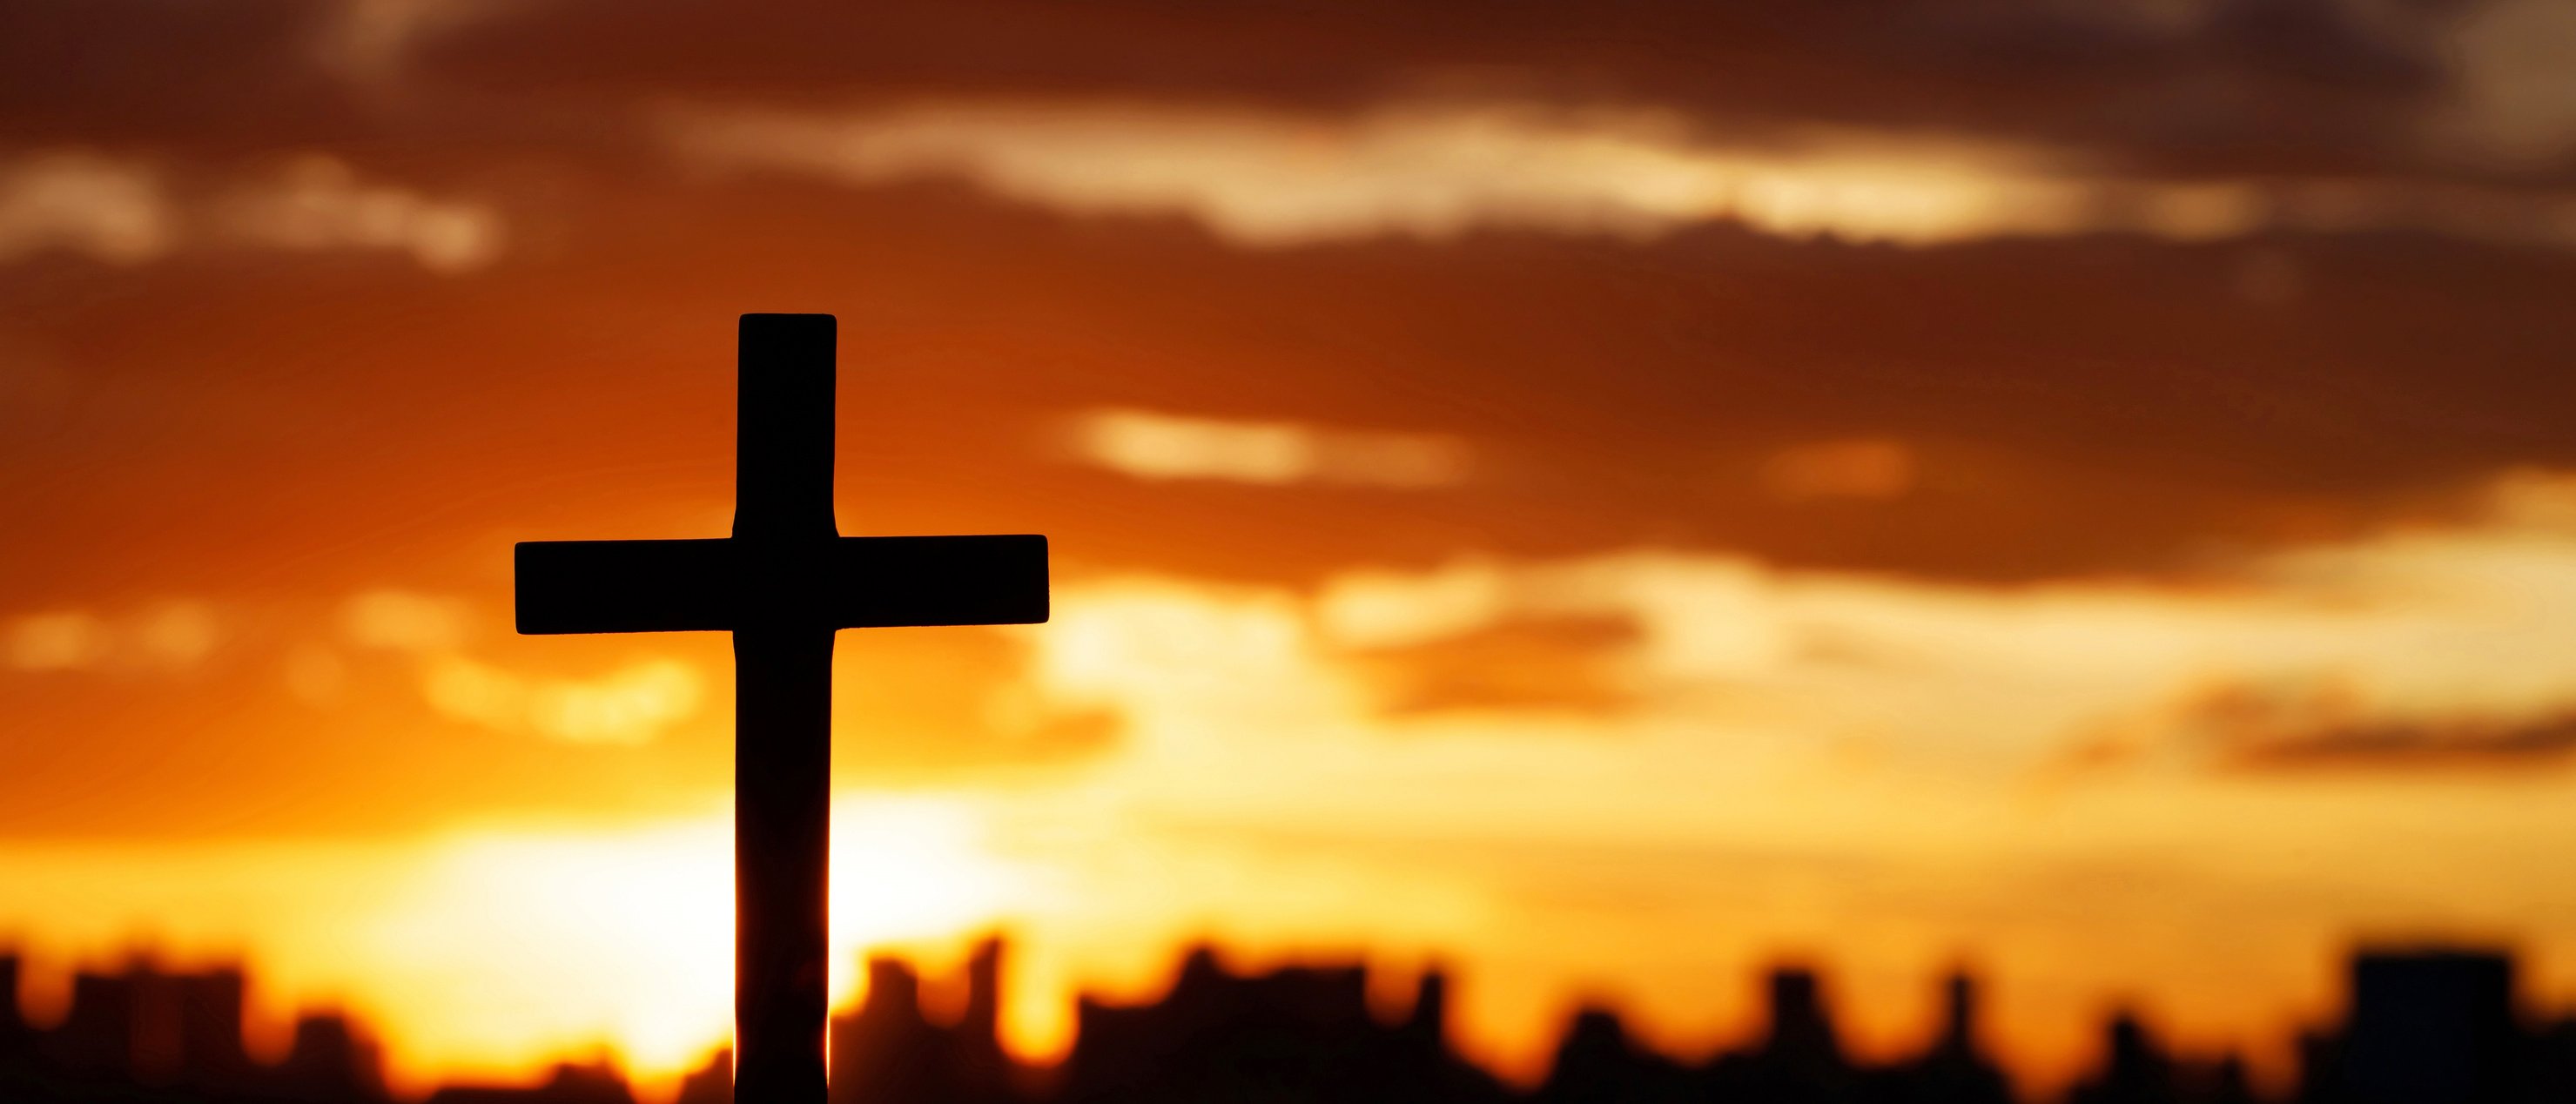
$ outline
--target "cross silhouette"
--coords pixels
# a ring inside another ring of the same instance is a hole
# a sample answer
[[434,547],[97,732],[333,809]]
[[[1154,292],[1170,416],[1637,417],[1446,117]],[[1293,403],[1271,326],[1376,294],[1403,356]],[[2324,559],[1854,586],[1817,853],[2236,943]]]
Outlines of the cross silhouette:
[[1040,623],[1049,615],[1046,539],[1042,536],[841,537],[832,510],[836,318],[830,315],[746,314],[740,318],[736,512],[731,539],[525,542],[515,546],[517,628],[527,634],[729,630],[733,634],[737,683],[735,834],[737,891],[735,1098],[741,1104],[823,1104],[825,1071],[831,657],[835,630],[864,627]]

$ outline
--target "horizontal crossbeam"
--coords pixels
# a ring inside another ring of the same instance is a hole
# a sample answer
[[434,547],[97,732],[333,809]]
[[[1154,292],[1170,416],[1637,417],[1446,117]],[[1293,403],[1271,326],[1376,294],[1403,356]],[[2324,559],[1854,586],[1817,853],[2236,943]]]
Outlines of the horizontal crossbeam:
[[1040,535],[844,537],[788,542],[733,539],[523,542],[515,546],[517,631],[524,634],[727,631],[761,628],[844,628],[1041,623],[1049,616],[1047,541]]

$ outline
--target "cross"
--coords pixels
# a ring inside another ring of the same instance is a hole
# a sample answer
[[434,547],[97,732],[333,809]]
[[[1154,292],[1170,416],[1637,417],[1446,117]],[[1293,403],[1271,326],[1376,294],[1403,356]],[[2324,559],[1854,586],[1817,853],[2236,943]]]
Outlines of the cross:
[[737,683],[735,830],[737,894],[735,1100],[743,1104],[824,1104],[825,1074],[831,657],[835,630],[866,627],[1041,623],[1050,615],[1044,536],[841,537],[832,512],[836,319],[832,315],[746,314],[739,319],[737,507],[730,539],[524,542],[515,548],[517,629],[524,634],[729,630],[733,634]]

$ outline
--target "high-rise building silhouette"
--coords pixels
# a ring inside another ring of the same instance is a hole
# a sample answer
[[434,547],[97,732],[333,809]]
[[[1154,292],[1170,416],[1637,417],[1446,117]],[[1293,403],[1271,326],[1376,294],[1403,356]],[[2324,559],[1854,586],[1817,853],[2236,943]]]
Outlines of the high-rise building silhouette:
[[1946,978],[1942,986],[1943,1016],[1931,1048],[1910,1067],[1911,1099],[1927,1104],[2005,1104],[2012,1099],[2011,1085],[1983,1048],[1979,1025],[1979,994],[1976,979],[1963,969]]
[[2347,1017],[2338,1034],[2312,1041],[2307,1050],[2309,1099],[2323,1104],[2471,1104],[2509,1099],[2529,1058],[2516,1021],[2514,964],[2507,955],[2487,950],[2368,950],[2351,958],[2347,975]]
[[34,1070],[41,1057],[37,1052],[38,1035],[22,1015],[19,1002],[22,982],[22,959],[16,953],[0,953],[0,1082],[22,1080]]
[[941,1067],[937,1032],[921,1014],[919,979],[907,964],[883,957],[868,962],[866,992],[859,1007],[831,1023],[829,1080],[834,1104],[902,1104],[949,1099],[951,1089]]
[[1576,1012],[1559,1042],[1548,1076],[1536,1095],[1543,1104],[1656,1104],[1685,1102],[1700,1095],[1685,1069],[1634,1040],[1615,1011],[1591,1005]]
[[109,975],[81,971],[73,977],[70,1005],[63,1021],[44,1038],[42,1048],[56,1069],[71,1078],[88,1080],[127,1079],[132,1070],[134,1051],[134,1029],[139,1003],[139,979],[132,975]]
[[1008,1098],[1018,1076],[1000,1041],[1000,1014],[1004,943],[997,935],[980,941],[967,963],[967,996],[963,1018],[950,1034],[951,1060],[961,1090],[969,1099],[996,1100]]
[[294,1026],[291,1045],[284,1062],[266,1078],[276,1096],[303,1104],[330,1104],[334,1102],[378,1100],[384,1097],[380,1059],[374,1046],[344,1014],[323,1012],[301,1015]]
[[2104,1062],[2094,1076],[2077,1087],[2071,1097],[2073,1104],[2164,1104],[2178,1099],[2178,1083],[2174,1060],[2156,1036],[2133,1009],[2122,1008],[2106,1024]]
[[1853,1099],[1866,1088],[1861,1074],[1845,1058],[1820,977],[1809,968],[1784,966],[1771,970],[1764,979],[1766,1019],[1758,1040],[1746,1051],[1722,1055],[1709,1064],[1701,1080],[1710,1099],[1738,1099],[1791,1102],[1820,1102]]
[[684,1077],[676,1096],[675,1104],[729,1104],[732,1100],[733,1059],[731,1050],[727,1048],[712,1053],[707,1062]]
[[979,943],[966,965],[966,990],[963,1013],[954,1025],[932,1024],[921,1008],[921,982],[912,968],[897,960],[881,958],[869,961],[867,991],[858,1008],[831,1021],[830,1096],[834,1104],[908,1104],[912,1102],[959,1102],[963,1104],[998,1104],[1013,1099],[1021,1077],[1000,1043],[1000,991],[1004,944],[996,937]]
[[175,1046],[170,1062],[170,1074],[183,1083],[218,1092],[236,1092],[253,1086],[255,1070],[244,1046],[244,1012],[247,1002],[247,979],[240,968],[229,967],[201,972],[164,976],[163,987],[168,996]]

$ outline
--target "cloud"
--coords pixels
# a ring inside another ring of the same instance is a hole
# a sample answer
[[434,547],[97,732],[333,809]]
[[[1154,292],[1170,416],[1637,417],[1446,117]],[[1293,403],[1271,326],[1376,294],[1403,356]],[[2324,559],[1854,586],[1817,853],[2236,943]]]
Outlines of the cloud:
[[84,611],[62,611],[20,616],[10,624],[9,656],[13,665],[24,671],[59,671],[88,669],[103,661],[111,651],[110,633],[102,619]]
[[453,598],[395,589],[377,589],[353,595],[342,602],[339,617],[342,633],[353,643],[365,647],[416,652],[436,652],[456,649],[465,641],[469,619],[463,601]]
[[1521,714],[1557,712],[1600,714],[1627,708],[1637,701],[1628,651],[1639,642],[1638,626],[1630,619],[1597,615],[1589,618],[1514,619],[1419,643],[1352,654],[1381,711],[1394,715],[1470,712]]
[[502,255],[504,222],[495,209],[476,202],[433,198],[407,188],[363,180],[344,162],[320,154],[295,158],[273,173],[248,175],[222,182],[173,183],[173,173],[149,160],[67,148],[0,158],[0,264],[58,251],[125,266],[160,259],[183,248],[395,252],[436,273],[455,275],[486,267]]
[[2461,7],[2445,36],[2458,75],[2442,101],[2428,110],[2422,124],[2428,145],[2438,152],[2462,158],[2493,171],[2561,170],[2576,153],[2576,92],[2565,77],[2576,64],[2576,10],[2553,0],[2491,0]]
[[1748,130],[1797,123],[1949,133],[2085,146],[2092,154],[2199,171],[2269,172],[2289,165],[2363,167],[2407,155],[2392,127],[2445,80],[2440,20],[2424,6],[2337,0],[2212,0],[1997,4],[1970,0],[1900,0],[1863,10],[1739,1],[1640,0],[1502,9],[1450,0],[1407,0],[1349,12],[1281,2],[1238,5],[1216,12],[1163,0],[1124,0],[1075,8],[1010,0],[844,6],[805,0],[758,0],[711,21],[701,5],[571,3],[511,8],[426,44],[427,68],[475,89],[536,93],[565,87],[784,103],[855,97],[1116,98],[1335,110],[1429,90],[1509,93],[1544,102],[1657,103]]
[[401,252],[429,271],[455,275],[486,267],[500,257],[503,245],[502,221],[493,209],[477,203],[435,199],[401,187],[363,182],[347,164],[327,156],[307,156],[291,162],[275,178],[233,189],[216,201],[213,223],[224,239],[267,248],[298,251],[360,250]]
[[1763,484],[1776,497],[1792,502],[1828,499],[1882,500],[1901,497],[1913,489],[1917,479],[1915,452],[1903,442],[1880,438],[1852,438],[1813,442],[1778,450],[1764,462],[1760,473]]
[[193,600],[168,600],[112,617],[82,609],[65,609],[22,615],[5,622],[5,658],[7,665],[24,672],[51,673],[103,670],[126,672],[183,673],[196,669],[223,641],[224,627],[209,604]]
[[2406,231],[2576,247],[2576,192],[2331,177],[2172,179],[2101,172],[2067,151],[1961,139],[1822,130],[1755,143],[1700,136],[1681,113],[1637,110],[1566,112],[1513,104],[1392,104],[1348,117],[1170,105],[957,102],[837,115],[732,109],[677,110],[667,125],[674,150],[689,163],[716,170],[798,172],[867,187],[920,179],[960,180],[996,196],[1085,216],[1185,215],[1234,245],[1269,248],[1382,236],[1439,240],[1490,227],[1645,239],[1697,224],[1728,223],[1783,237],[1924,246],[1994,238],[2130,232],[2183,243],[2233,239],[2277,231],[2324,233]]
[[[575,744],[634,745],[646,743],[696,714],[705,692],[694,667],[671,658],[640,661],[591,679],[534,677],[471,656],[464,650],[472,633],[467,604],[458,598],[397,589],[378,589],[352,595],[339,606],[342,636],[356,646],[412,655],[421,699],[439,716],[501,732],[530,733]],[[347,678],[346,664],[336,653],[308,644],[289,653],[285,669],[289,689],[308,702],[324,705],[337,699]]]
[[104,142],[119,146],[211,146],[260,149],[365,133],[364,110],[328,61],[331,30],[349,11],[375,6],[377,0],[242,0],[214,5],[151,0],[29,0],[0,9],[0,130],[17,142]]
[[1316,618],[1327,637],[1347,646],[1366,648],[1400,648],[1470,632],[1506,615],[1515,581],[1500,563],[1477,558],[1457,562],[1431,574],[1360,570],[1342,572],[1316,599]]
[[2235,684],[2210,689],[2183,702],[2169,722],[2223,768],[2250,771],[2437,769],[2449,767],[2521,770],[2558,765],[2576,752],[2576,709],[2519,716],[2441,715],[2373,715],[2365,696],[2338,682],[2282,685]]
[[338,0],[318,23],[315,36],[321,61],[359,86],[380,88],[402,82],[416,45],[442,32],[491,16],[494,7],[482,0]]
[[169,668],[183,670],[193,668],[210,655],[222,641],[223,629],[211,607],[197,601],[174,601],[161,604],[142,615],[133,628],[135,644],[148,661]]
[[[458,598],[396,589],[377,589],[350,596],[339,608],[340,633],[353,645],[411,655],[422,700],[439,716],[501,732],[531,733],[575,744],[634,745],[646,743],[696,714],[705,695],[702,680],[693,665],[667,658],[641,660],[591,679],[536,677],[470,656],[465,649],[472,631],[466,602]],[[289,652],[284,673],[290,690],[312,704],[336,700],[347,678],[346,665],[337,654],[309,643]]]
[[1371,432],[1315,427],[1292,422],[1240,421],[1131,410],[1100,410],[1076,417],[1068,428],[1066,444],[1076,460],[1147,481],[1205,479],[1268,485],[1319,483],[1399,489],[1429,489],[1461,483],[1472,470],[1471,452],[1463,442],[1443,435]]
[[324,706],[336,703],[346,691],[349,680],[349,664],[339,653],[320,645],[306,644],[291,649],[282,660],[280,674],[290,694],[309,705]]
[[77,151],[36,154],[0,164],[0,264],[51,250],[65,250],[121,265],[157,258],[172,248],[177,235],[176,220],[157,174],[143,164]]
[[1466,560],[1441,569],[1351,571],[1306,596],[1282,590],[1135,579],[1064,587],[1057,626],[1038,636],[1037,684],[1066,700],[1117,711],[1142,738],[1123,747],[1184,777],[1229,775],[1216,762],[1263,762],[1260,775],[1209,799],[1269,795],[1367,761],[1418,779],[1476,777],[1498,757],[1521,764],[1494,786],[1544,786],[1608,773],[1637,788],[1635,817],[1691,819],[1692,779],[1816,778],[1880,769],[1962,781],[2061,778],[2068,763],[2201,774],[2332,766],[2400,772],[2469,762],[2509,768],[2556,764],[2576,747],[2576,673],[2562,663],[2576,637],[2576,479],[2529,472],[2498,481],[2475,520],[2260,555],[2204,582],[2085,580],[2007,588],[1777,566],[1735,556],[1645,549],[1555,560]]
[[739,113],[682,113],[672,125],[682,155],[709,166],[801,170],[866,185],[922,178],[961,179],[999,196],[1087,215],[1186,214],[1230,242],[1264,248],[1385,235],[1440,239],[1491,226],[1642,238],[1696,222],[1731,220],[1771,233],[1921,244],[2010,233],[2053,232],[2082,224],[2082,191],[2004,167],[2002,157],[1964,149],[1771,151],[1718,149],[1694,142],[1674,116],[1635,113],[1568,118],[1512,107],[1392,108],[1350,120],[1167,106],[991,105],[958,104],[843,117]]
[[575,744],[634,745],[646,743],[696,714],[704,695],[700,677],[693,667],[671,659],[641,661],[595,679],[548,679],[523,676],[504,668],[452,654],[430,657],[420,669],[420,684],[425,701],[443,717],[506,732],[530,732]]
[[[1703,227],[1639,247],[1582,237],[1479,236],[1436,247],[1387,239],[1278,254],[1237,251],[1171,226],[1084,227],[932,187],[852,194],[829,185],[681,183],[641,173],[615,202],[562,204],[542,234],[560,260],[508,274],[555,314],[603,321],[556,337],[526,337],[509,297],[476,294],[473,279],[431,295],[402,254],[318,261],[277,254],[122,274],[137,298],[51,313],[37,284],[21,286],[19,343],[60,364],[64,398],[20,407],[35,431],[0,434],[37,539],[10,550],[41,570],[162,572],[139,521],[107,542],[71,493],[34,493],[49,464],[94,473],[87,500],[227,542],[229,564],[248,567],[280,532],[311,540],[337,522],[285,511],[289,494],[323,494],[380,524],[446,500],[465,427],[507,443],[515,470],[617,457],[664,463],[702,427],[704,373],[636,374],[615,367],[722,345],[698,310],[645,311],[567,264],[616,253],[676,304],[714,301],[724,260],[758,253],[779,276],[849,262],[848,241],[877,243],[830,299],[904,298],[924,333],[980,334],[962,415],[1017,438],[968,451],[935,420],[853,409],[847,432],[887,442],[920,486],[1027,487],[1025,520],[1140,565],[1301,579],[1360,562],[1425,562],[1470,549],[1552,556],[1658,536],[1689,548],[1738,548],[1765,559],[1987,578],[2166,568],[2190,556],[2354,529],[2394,502],[2510,462],[2576,462],[2576,426],[2541,415],[2570,402],[2576,333],[2551,321],[2576,282],[2570,254],[2424,241],[2281,241],[2171,249],[2143,239],[2058,239],[1915,251],[1796,243]],[[1060,412],[1101,409],[1451,434],[1475,453],[1456,494],[1187,494],[1032,454]],[[1780,499],[1759,477],[1769,455],[1804,442],[1902,440],[1919,462],[1915,490],[1868,509],[1812,508]],[[929,342],[880,348],[899,373],[868,386],[930,387],[953,367]],[[633,398],[564,418],[549,404],[492,401],[535,385]],[[2286,301],[2240,301],[2238,275],[2258,256],[2299,275]],[[372,332],[390,374],[340,372],[330,334]],[[475,511],[549,525],[542,491],[513,483]],[[344,325],[316,329],[259,306],[320,296],[342,304]],[[169,480],[185,462],[232,489],[200,500]],[[188,313],[205,295],[242,297],[218,319]],[[220,498],[267,505],[265,531]],[[77,590],[13,600],[12,609],[87,597]],[[338,457],[321,465],[284,461],[279,447]],[[714,465],[727,453],[719,440],[686,454]],[[407,578],[390,562],[345,578]],[[59,266],[26,265],[25,281],[51,280]]]
[[855,8],[816,0],[758,0],[722,8],[696,0],[495,4],[471,0],[251,0],[211,6],[147,0],[31,0],[0,14],[0,117],[22,141],[243,153],[284,149],[452,151],[462,130],[498,145],[590,155],[627,142],[626,108],[678,99],[782,106],[858,100],[1150,101],[1189,106],[1224,104],[1343,116],[1426,94],[1468,94],[1558,105],[1658,105],[1733,133],[1761,135],[1802,127],[1947,135],[2058,149],[2155,175],[2450,175],[2424,131],[2470,135],[2481,148],[2547,147],[2558,132],[2545,81],[2559,36],[2545,0],[2439,5],[2350,0],[2113,0],[2088,4],[1899,0],[1863,12],[1738,1],[1641,0],[1503,11],[1453,0],[1403,0],[1360,13],[1267,2],[1213,12],[1164,0],[1119,0],[1072,9],[1024,0],[904,0]]

